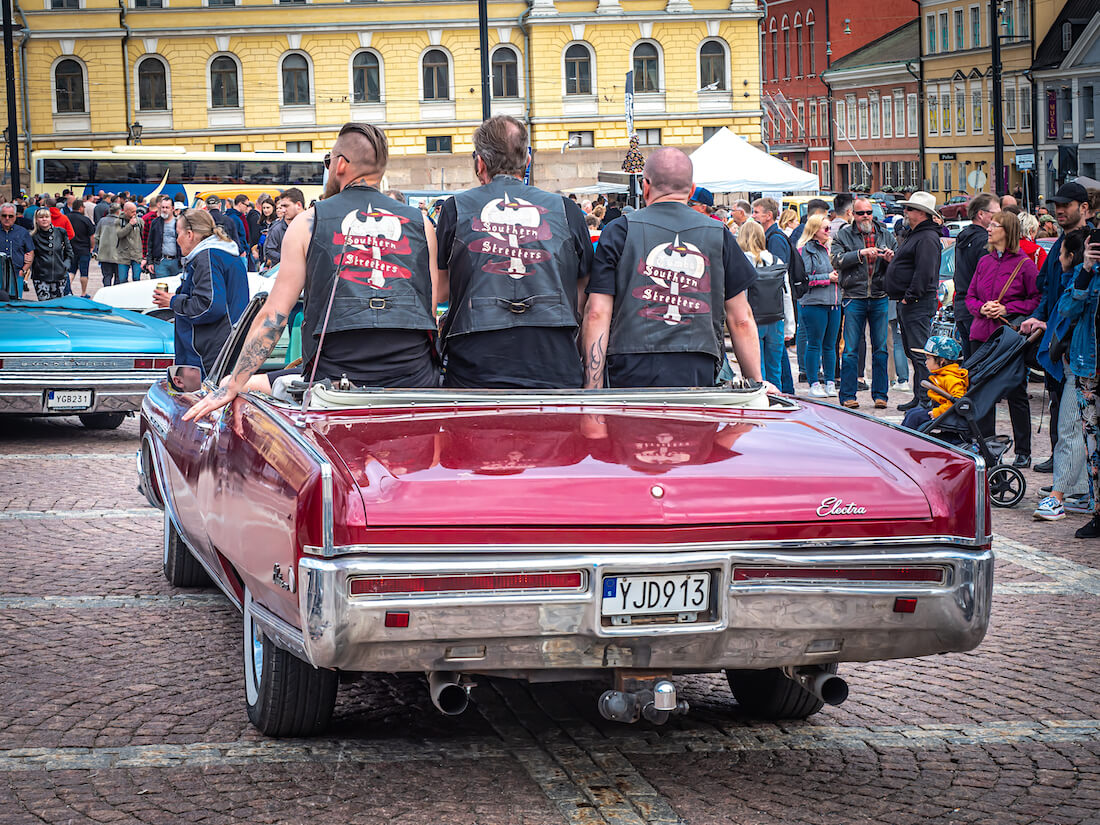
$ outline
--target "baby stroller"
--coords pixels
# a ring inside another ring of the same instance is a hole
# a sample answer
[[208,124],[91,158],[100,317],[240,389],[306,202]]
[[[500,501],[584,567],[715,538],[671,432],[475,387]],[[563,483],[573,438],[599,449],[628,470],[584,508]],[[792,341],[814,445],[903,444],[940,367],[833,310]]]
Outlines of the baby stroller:
[[[1028,368],[1026,356],[1029,345],[1041,335],[1040,331],[1027,338],[1006,325],[975,351],[962,365],[969,373],[969,390],[946,411],[923,425],[921,431],[953,444],[962,445],[980,454],[985,459],[991,504],[1000,507],[1013,507],[1026,495],[1026,481],[1020,470],[1003,462],[1002,458],[1012,445],[1012,439],[1002,434],[983,439],[978,424],[979,420],[990,413],[1001,398],[1025,380]],[[926,389],[932,387],[927,381],[922,383]]]

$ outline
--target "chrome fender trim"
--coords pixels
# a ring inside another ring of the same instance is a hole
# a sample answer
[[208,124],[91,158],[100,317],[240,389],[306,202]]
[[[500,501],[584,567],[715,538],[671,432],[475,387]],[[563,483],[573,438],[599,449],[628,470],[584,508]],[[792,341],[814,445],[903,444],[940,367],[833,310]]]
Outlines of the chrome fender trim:
[[301,659],[309,661],[307,654],[302,632],[281,618],[253,599],[250,605],[249,609],[253,618],[274,643]]

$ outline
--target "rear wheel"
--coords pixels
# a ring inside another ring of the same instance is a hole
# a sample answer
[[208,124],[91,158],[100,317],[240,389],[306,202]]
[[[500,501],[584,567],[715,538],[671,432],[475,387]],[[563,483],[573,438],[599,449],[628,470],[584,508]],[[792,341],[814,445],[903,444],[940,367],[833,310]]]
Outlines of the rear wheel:
[[118,428],[123,422],[125,418],[125,413],[89,413],[78,416],[83,426],[88,429],[97,430],[110,430]]
[[209,584],[210,578],[186,545],[175,528],[165,508],[163,515],[164,521],[164,536],[163,569],[167,581],[175,587],[197,587]]
[[320,734],[328,727],[334,709],[339,679],[336,671],[316,668],[276,645],[263,631],[253,616],[254,603],[247,588],[244,593],[243,650],[246,702],[249,719],[260,732],[271,737],[300,737]]
[[1023,475],[1017,468],[1007,465],[997,465],[989,472],[988,481],[990,500],[993,505],[1004,508],[1013,507],[1022,500],[1026,492],[1026,481]]
[[[780,668],[759,670],[726,670],[726,676],[732,692],[739,705],[750,715],[766,720],[793,719],[805,719],[821,710],[824,702],[785,675]],[[837,664],[822,665],[822,669],[831,673],[837,673]]]

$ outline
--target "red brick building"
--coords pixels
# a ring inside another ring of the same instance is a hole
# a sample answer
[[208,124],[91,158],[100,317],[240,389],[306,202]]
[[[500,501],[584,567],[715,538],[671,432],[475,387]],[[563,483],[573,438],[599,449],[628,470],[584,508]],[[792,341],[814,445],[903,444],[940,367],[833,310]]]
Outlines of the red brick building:
[[824,190],[832,190],[836,185],[829,146],[834,140],[830,114],[832,103],[830,91],[821,76],[835,61],[916,19],[917,5],[911,0],[876,0],[872,3],[854,0],[769,0],[761,26],[763,93],[778,104],[775,108],[786,113],[786,118],[776,115],[765,119],[765,140],[773,154],[794,165],[818,173]]
[[919,23],[913,21],[838,60],[822,76],[832,91],[835,112],[834,181],[837,191],[849,191],[855,186],[867,186],[869,191],[877,191],[886,186],[920,188],[920,155],[919,134],[920,122],[918,68],[920,56]]

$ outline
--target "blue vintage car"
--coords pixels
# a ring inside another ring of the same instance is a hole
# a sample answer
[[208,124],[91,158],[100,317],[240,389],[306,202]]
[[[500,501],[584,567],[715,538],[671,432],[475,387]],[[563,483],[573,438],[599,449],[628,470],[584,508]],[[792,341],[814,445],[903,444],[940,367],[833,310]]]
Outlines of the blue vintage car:
[[5,260],[0,262],[3,291],[0,295],[0,414],[31,416],[78,415],[84,426],[93,429],[112,429],[119,426],[127,415],[138,410],[148,389],[174,362],[173,327],[169,323],[134,312],[116,309],[87,299],[73,296],[41,302],[20,300],[21,283]]

